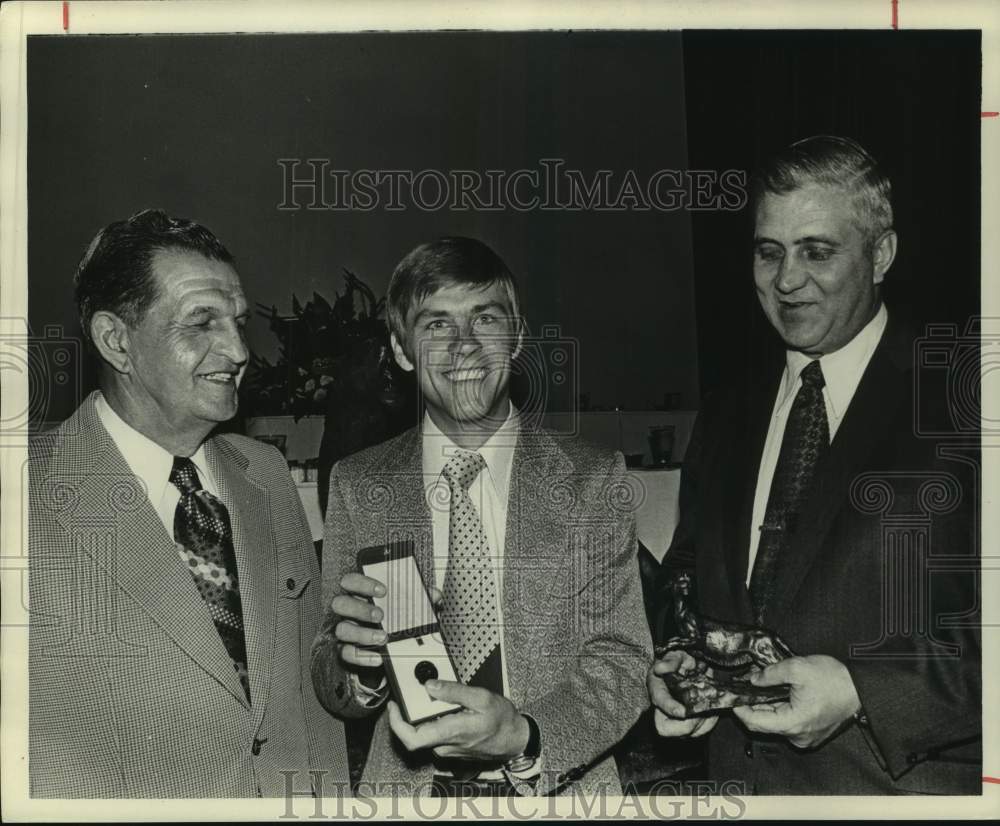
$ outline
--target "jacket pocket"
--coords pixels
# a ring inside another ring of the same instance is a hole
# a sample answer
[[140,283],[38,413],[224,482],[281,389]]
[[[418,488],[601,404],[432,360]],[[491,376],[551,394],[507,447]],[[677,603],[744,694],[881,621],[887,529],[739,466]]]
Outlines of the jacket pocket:
[[311,583],[311,573],[304,565],[287,565],[279,568],[278,588],[281,599],[298,600],[304,594]]

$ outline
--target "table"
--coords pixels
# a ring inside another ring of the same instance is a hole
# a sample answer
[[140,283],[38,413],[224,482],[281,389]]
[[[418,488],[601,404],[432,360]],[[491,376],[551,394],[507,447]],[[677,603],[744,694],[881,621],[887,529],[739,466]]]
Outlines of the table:
[[680,466],[663,469],[632,468],[628,470],[627,477],[636,507],[637,537],[657,560],[661,561],[672,539],[679,515],[678,499],[681,473]]

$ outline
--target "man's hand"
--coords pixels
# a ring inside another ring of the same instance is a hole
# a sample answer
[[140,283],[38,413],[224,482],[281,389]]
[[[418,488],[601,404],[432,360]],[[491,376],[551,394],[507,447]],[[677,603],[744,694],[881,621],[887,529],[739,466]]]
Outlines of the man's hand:
[[[341,644],[340,656],[344,662],[354,666],[371,668],[382,666],[382,656],[376,651],[370,650],[371,647],[382,645],[387,638],[383,630],[360,626],[357,622],[380,623],[383,617],[383,611],[364,598],[386,595],[386,587],[382,582],[358,573],[348,573],[341,580],[340,585],[344,592],[332,600],[330,608],[341,620],[334,629],[335,636]],[[437,604],[443,596],[437,588],[431,588],[429,594],[432,604]]]
[[686,708],[670,695],[662,675],[675,672],[685,673],[694,669],[696,664],[694,658],[684,651],[671,651],[652,664],[647,674],[647,689],[654,708],[654,721],[658,734],[665,737],[699,737],[711,731],[719,720],[717,715],[686,718]]
[[753,675],[751,682],[759,687],[787,684],[791,687],[789,702],[737,708],[733,711],[747,728],[755,732],[783,735],[797,748],[810,748],[820,745],[832,736],[862,706],[849,671],[841,662],[830,656],[815,655],[802,657],[793,657],[774,664]]
[[386,592],[385,585],[379,581],[358,573],[348,573],[341,580],[340,585],[345,593],[336,596],[331,603],[331,610],[342,619],[334,629],[335,636],[341,644],[340,657],[347,664],[362,667],[379,667],[382,663],[382,657],[377,652],[360,648],[382,645],[387,637],[382,630],[359,626],[357,622],[377,623],[382,620],[383,612],[362,597],[383,596]]
[[444,758],[454,758],[477,762],[505,762],[522,753],[527,746],[531,731],[528,722],[508,699],[482,688],[472,687],[449,681],[429,680],[424,686],[432,698],[461,705],[463,710],[414,726],[406,722],[395,702],[390,700],[388,712],[391,729],[409,751],[431,748],[435,755]]

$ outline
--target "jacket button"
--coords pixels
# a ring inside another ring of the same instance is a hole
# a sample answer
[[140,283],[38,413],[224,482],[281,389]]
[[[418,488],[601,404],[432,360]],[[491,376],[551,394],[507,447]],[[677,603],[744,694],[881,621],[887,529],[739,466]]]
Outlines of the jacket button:
[[255,756],[259,755],[262,747],[262,745],[265,740],[259,739],[254,739],[252,746],[252,754]]
[[286,586],[289,591],[294,590],[296,584],[294,578],[288,578],[286,581]]
[[747,758],[753,759],[754,755],[754,750],[752,741],[747,740],[745,744],[744,752]]

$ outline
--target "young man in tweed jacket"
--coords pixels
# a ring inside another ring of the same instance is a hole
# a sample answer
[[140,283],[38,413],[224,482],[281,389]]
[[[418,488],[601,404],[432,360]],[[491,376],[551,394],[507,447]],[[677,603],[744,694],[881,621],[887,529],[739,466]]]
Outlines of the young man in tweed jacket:
[[[651,652],[638,575],[633,512],[618,498],[626,491],[622,455],[540,430],[510,403],[508,385],[513,362],[524,344],[515,283],[505,264],[486,245],[469,238],[446,238],[417,247],[397,266],[387,293],[394,357],[404,370],[415,371],[425,413],[421,426],[342,461],[332,471],[324,548],[324,600],[331,607],[312,655],[313,681],[322,704],[342,718],[380,714],[362,779],[367,794],[490,795],[564,792],[574,787],[596,793],[621,793],[610,750],[647,704],[642,680]],[[412,540],[422,578],[438,603],[445,638],[451,651],[482,648],[461,683],[432,679],[424,684],[429,696],[461,705],[461,711],[415,726],[408,723],[388,695],[378,643],[380,612],[366,600],[385,586],[357,572],[358,550],[401,539]],[[474,469],[462,483],[476,513],[458,518],[453,463]],[[487,562],[472,577],[463,546],[471,521]],[[445,620],[470,609],[472,601],[482,608],[475,637],[466,640],[467,626]],[[483,586],[474,599],[456,569]]]

